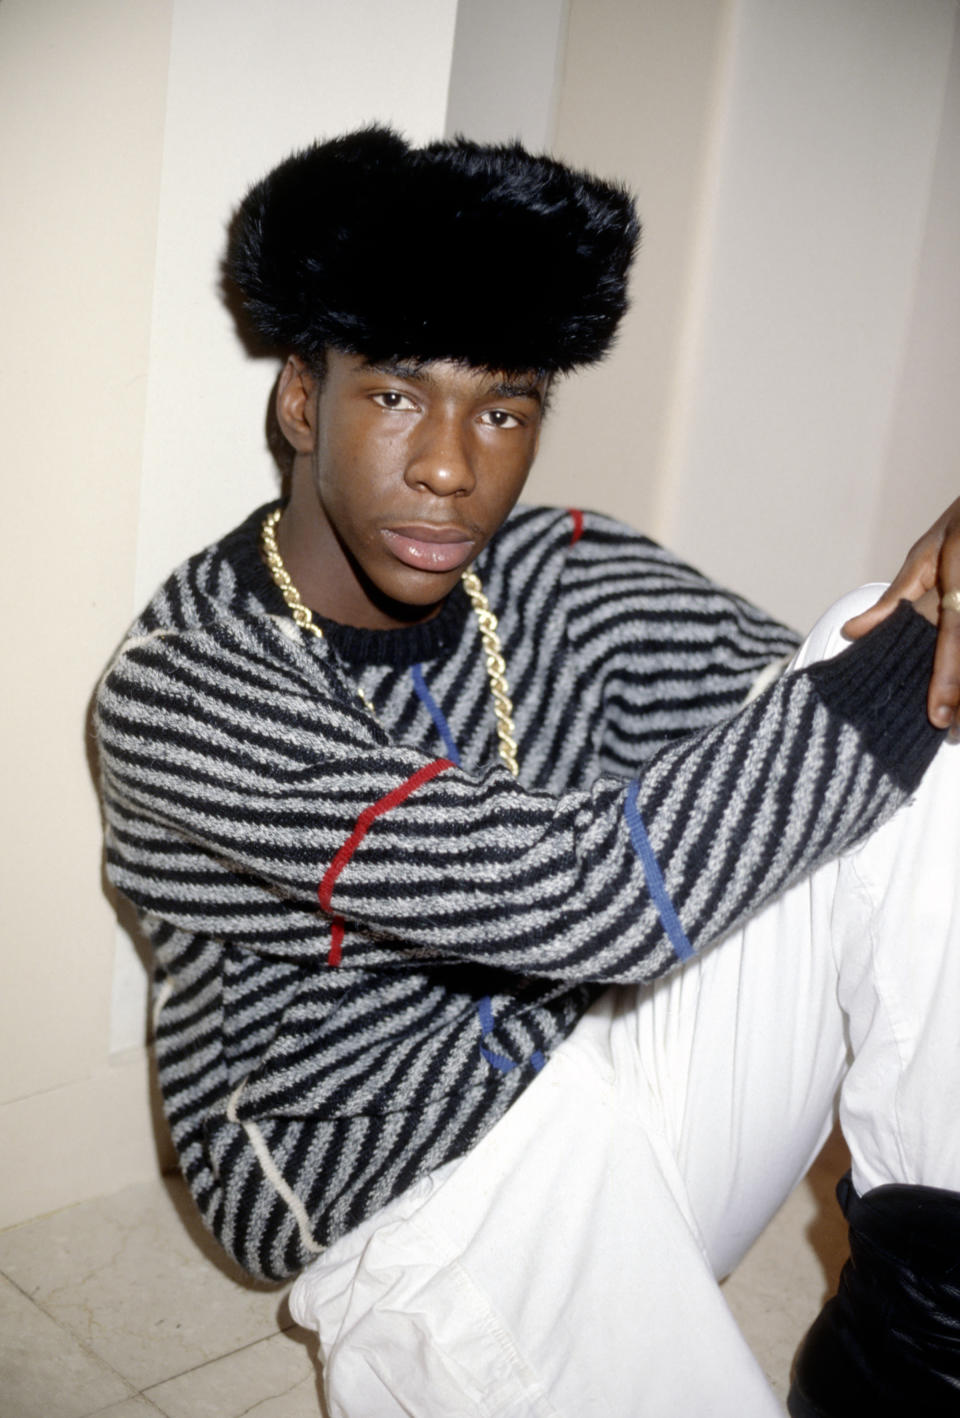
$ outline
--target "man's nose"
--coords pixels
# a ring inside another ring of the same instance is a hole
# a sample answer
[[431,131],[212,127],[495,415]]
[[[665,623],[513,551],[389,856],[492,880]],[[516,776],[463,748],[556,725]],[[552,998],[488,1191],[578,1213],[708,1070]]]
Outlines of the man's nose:
[[413,446],[406,470],[405,479],[409,486],[444,496],[471,492],[477,484],[468,432],[457,417],[428,417],[422,422]]

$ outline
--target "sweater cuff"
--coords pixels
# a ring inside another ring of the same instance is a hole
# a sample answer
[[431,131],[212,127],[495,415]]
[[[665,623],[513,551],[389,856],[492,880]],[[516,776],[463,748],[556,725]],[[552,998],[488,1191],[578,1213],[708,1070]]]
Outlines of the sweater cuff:
[[873,630],[832,659],[819,662],[801,672],[809,675],[822,701],[859,731],[867,748],[901,787],[914,792],[947,732],[932,727],[927,716],[926,703],[937,634],[936,629],[906,601],[901,601],[895,611]]

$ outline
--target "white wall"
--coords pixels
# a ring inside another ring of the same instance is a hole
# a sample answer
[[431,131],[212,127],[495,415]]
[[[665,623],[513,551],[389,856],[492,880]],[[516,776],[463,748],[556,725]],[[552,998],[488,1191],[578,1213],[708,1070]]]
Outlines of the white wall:
[[149,321],[170,19],[167,0],[146,0],[135,7],[115,0],[6,0],[0,7],[0,186],[6,199],[0,241],[2,300],[0,406],[8,532],[2,564],[6,671],[2,842],[4,987],[0,995],[0,1223],[46,1210],[91,1188],[106,1190],[144,1172],[155,1156],[143,1053],[126,1065],[108,1063],[107,1046],[115,915],[100,886],[100,819],[84,747],[88,699],[130,606],[149,338]]
[[[806,624],[850,583],[879,570],[870,557],[875,511],[881,500],[890,431],[898,404],[928,216],[957,13],[950,0],[739,0],[715,201],[708,231],[709,279],[696,320],[694,357],[687,370],[659,507],[657,531],[687,557],[798,625]],[[935,509],[913,489],[906,523],[889,540],[901,555]],[[926,281],[957,296],[957,262],[935,261],[931,251]],[[948,184],[955,201],[960,170],[955,168]],[[956,159],[956,132],[952,132],[948,152]],[[953,383],[959,373],[953,341]]]
[[530,496],[550,502],[601,507],[648,531],[654,527],[687,305],[690,299],[702,210],[707,199],[716,114],[724,85],[730,3],[719,0],[570,0],[561,84],[557,98],[554,148],[559,156],[605,175],[623,177],[635,192],[645,230],[631,283],[632,305],[614,354],[599,368],[577,374],[560,386],[530,486]]
[[459,0],[450,78],[445,134],[451,136],[461,133],[480,142],[507,142],[519,138],[530,151],[549,150],[553,140],[559,82],[566,37],[567,0]]
[[923,239],[906,336],[899,349],[899,376],[884,461],[882,486],[875,507],[864,575],[888,574],[902,555],[904,538],[919,523],[930,521],[960,489],[960,260],[960,22],[955,27]]
[[645,232],[632,283],[633,302],[618,348],[607,363],[562,387],[530,489],[545,500],[597,505],[652,533],[713,575],[802,628],[847,586],[894,572],[909,544],[960,489],[955,456],[960,378],[960,264],[956,259],[960,229],[960,71],[955,0],[570,0],[554,147],[562,157],[627,178],[636,192]]

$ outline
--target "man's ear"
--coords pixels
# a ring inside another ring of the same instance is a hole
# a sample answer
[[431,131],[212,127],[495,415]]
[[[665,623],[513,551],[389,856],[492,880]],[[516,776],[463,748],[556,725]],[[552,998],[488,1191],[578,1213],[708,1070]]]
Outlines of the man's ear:
[[309,453],[314,450],[316,438],[316,404],[317,382],[303,361],[294,355],[290,355],[285,363],[277,384],[276,405],[277,419],[282,432],[296,453]]

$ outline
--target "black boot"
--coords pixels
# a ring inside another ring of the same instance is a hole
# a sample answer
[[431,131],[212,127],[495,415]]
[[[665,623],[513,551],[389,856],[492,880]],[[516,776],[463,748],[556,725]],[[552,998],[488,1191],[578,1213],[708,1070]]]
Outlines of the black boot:
[[851,1259],[844,1266],[836,1296],[827,1303],[803,1342],[796,1358],[788,1408],[794,1418],[960,1418],[960,1193],[922,1186],[884,1185],[858,1197],[847,1174],[836,1191],[849,1225]]

